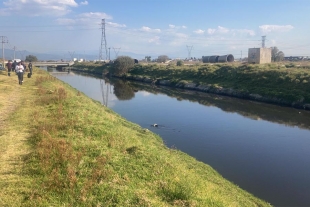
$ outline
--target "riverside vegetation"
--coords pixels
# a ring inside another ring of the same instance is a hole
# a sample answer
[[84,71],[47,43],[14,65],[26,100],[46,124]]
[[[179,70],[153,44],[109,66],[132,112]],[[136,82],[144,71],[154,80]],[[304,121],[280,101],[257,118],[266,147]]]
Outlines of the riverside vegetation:
[[171,206],[270,206],[269,204],[246,192],[223,178],[209,166],[175,149],[170,149],[165,146],[161,138],[148,130],[126,120],[117,114],[68,85],[51,76],[45,71],[35,68],[34,75],[29,79],[25,79],[22,86],[18,86],[16,77],[0,73],[0,137],[1,141],[0,152],[0,206]]
[[[121,77],[135,80],[182,88],[191,89],[231,96],[281,105],[297,107],[310,110],[310,62],[297,63],[291,62],[283,63],[277,63],[263,64],[259,65],[234,63],[224,64],[203,64],[199,63],[188,65],[177,66],[176,63],[164,64],[137,64]],[[74,65],[77,70],[100,74],[109,70],[114,65],[107,65],[84,63],[79,63]]]

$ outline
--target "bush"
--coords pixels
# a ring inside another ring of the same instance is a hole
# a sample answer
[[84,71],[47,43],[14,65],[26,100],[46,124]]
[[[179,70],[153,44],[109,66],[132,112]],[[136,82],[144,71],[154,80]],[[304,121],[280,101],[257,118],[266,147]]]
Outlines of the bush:
[[178,66],[183,66],[184,65],[183,61],[179,60],[178,60],[176,64]]
[[111,68],[111,73],[114,75],[123,75],[127,73],[132,67],[133,69],[134,63],[134,59],[128,56],[119,56],[114,62],[112,67]]

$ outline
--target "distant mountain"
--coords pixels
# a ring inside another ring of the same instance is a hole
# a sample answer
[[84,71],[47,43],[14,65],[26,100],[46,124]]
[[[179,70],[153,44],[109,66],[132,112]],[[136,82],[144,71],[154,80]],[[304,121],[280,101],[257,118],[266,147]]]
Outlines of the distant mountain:
[[[51,60],[58,61],[62,59],[65,60],[72,60],[73,58],[91,60],[98,60],[100,55],[95,53],[97,52],[92,52],[89,54],[80,54],[76,53],[72,54],[69,54],[69,52],[65,54],[45,53],[42,53],[32,52],[25,50],[21,50],[23,51],[15,51],[15,59],[18,59],[25,60],[26,56],[31,55],[33,55],[37,57],[39,61],[44,61]],[[159,56],[158,55],[152,54],[140,54],[129,52],[125,52],[119,51],[118,52],[118,56],[128,56],[132,58],[140,60],[145,59],[145,56],[151,56],[151,59],[155,59]],[[5,49],[5,58],[8,59],[14,59],[14,50],[9,49]],[[116,58],[115,53],[114,51],[110,51],[110,59],[113,59],[112,60]],[[170,58],[175,58],[170,56],[169,55],[170,54],[163,54],[161,55],[166,55]]]

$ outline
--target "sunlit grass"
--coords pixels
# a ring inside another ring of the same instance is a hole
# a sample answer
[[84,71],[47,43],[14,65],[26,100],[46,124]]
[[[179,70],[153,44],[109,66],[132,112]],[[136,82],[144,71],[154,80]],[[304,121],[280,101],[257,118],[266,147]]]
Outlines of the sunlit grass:
[[[21,99],[16,108],[8,117],[5,123],[10,123],[10,127],[0,137],[6,136],[10,133],[18,135],[21,148],[20,154],[24,155],[16,170],[15,184],[10,185],[1,179],[0,204],[4,206],[269,206],[269,205],[239,188],[223,178],[209,166],[197,161],[193,158],[177,150],[167,148],[160,137],[141,127],[124,119],[98,102],[92,100],[66,84],[62,83],[43,71],[37,71],[31,80],[26,80],[18,94]],[[6,149],[12,149],[8,145]],[[6,101],[0,99],[1,103]]]
[[306,62],[298,63],[274,63],[257,65],[245,64],[212,64],[186,65],[179,67],[175,65],[158,65],[154,64],[144,65],[137,65],[129,72],[128,76],[140,76],[153,79],[158,79],[171,80],[173,85],[177,85],[189,83],[195,83],[198,85],[209,85],[219,87],[230,88],[236,90],[243,91],[249,94],[259,94],[266,97],[281,99],[292,102],[301,102],[310,103],[310,64]]

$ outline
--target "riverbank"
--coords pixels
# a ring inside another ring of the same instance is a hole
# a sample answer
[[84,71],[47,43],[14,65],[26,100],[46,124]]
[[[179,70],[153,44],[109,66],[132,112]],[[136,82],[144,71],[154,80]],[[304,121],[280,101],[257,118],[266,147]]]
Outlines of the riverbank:
[[[160,64],[137,64],[122,78],[149,83],[174,87],[182,88],[223,95],[252,100],[284,106],[287,106],[301,109],[310,110],[310,64],[306,62],[302,64],[292,63],[277,63],[257,65],[243,64],[200,64],[181,66],[179,67],[173,64],[164,65]],[[79,71],[86,72],[88,71],[95,74],[106,73],[112,65],[86,64],[80,63],[73,66]]]
[[4,73],[0,73],[1,100],[0,98],[1,123],[0,138],[4,143],[1,147],[0,206],[58,206],[62,205],[83,206],[269,206],[268,204],[256,198],[224,179],[210,167],[177,150],[167,148],[160,137],[137,125],[127,121],[98,102],[90,99],[78,91],[56,79],[44,71],[36,69],[32,78],[25,80],[22,86],[18,85],[16,76],[7,77]]

